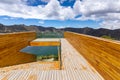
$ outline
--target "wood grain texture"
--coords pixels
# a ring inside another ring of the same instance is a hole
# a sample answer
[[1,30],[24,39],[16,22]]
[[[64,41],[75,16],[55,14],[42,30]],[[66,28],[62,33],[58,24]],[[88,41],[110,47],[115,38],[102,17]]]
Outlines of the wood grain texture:
[[37,41],[39,42],[34,41],[36,42],[30,42],[30,45],[33,46],[59,46],[60,44],[60,42],[54,42],[52,41],[51,43],[50,41],[46,42],[48,41],[42,42]]
[[28,46],[30,41],[36,38],[36,33],[34,32],[21,32],[19,33],[14,33],[4,34],[0,34],[0,67],[10,66],[13,65],[20,64],[28,62],[36,61],[36,57],[33,55],[20,52],[18,51],[27,46]]
[[64,35],[65,37],[76,49],[78,51],[95,67],[93,68],[96,68],[99,73],[107,80],[120,80],[120,43],[118,42],[117,42],[110,40],[103,39],[95,37],[85,35],[81,34],[79,34],[71,32],[65,32]]
[[[62,70],[58,70],[57,67],[59,63],[58,61],[41,63],[40,61],[26,64],[23,64],[16,66],[4,68],[0,68],[0,80],[104,80],[104,78],[89,64],[84,57],[80,54],[79,53],[67,40],[62,38],[61,41],[61,52],[62,50],[61,54],[62,54],[61,56],[63,64],[63,68]],[[55,64],[53,63],[56,62]]]

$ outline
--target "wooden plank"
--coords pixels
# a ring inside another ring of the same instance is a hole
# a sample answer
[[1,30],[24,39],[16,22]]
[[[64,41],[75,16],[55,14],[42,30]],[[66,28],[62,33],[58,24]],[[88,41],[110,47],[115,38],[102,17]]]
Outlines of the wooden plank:
[[29,46],[29,42],[35,39],[36,35],[36,33],[34,32],[19,32],[21,33],[17,32],[19,33],[12,33],[4,34],[0,34],[0,67],[10,66],[13,65],[25,63],[29,62],[36,61],[36,56],[33,55],[20,52],[18,51],[21,49],[27,46],[28,44]]
[[120,42],[117,41],[116,43],[116,41],[108,40],[100,38],[89,36],[81,34],[79,34],[71,32],[65,32],[64,34],[66,39],[75,47],[73,48],[77,48],[75,49],[84,56],[98,71],[106,80],[119,80],[120,78]]
[[60,44],[60,42],[32,42],[34,41],[30,42],[30,46],[59,46]]

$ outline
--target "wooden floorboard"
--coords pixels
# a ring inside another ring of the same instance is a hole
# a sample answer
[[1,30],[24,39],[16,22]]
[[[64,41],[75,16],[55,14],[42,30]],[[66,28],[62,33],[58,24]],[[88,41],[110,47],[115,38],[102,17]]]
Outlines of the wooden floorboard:
[[[45,70],[44,67],[47,68],[45,67],[50,67],[50,65],[48,65],[40,64],[39,62],[35,62],[30,65],[28,65],[30,66],[24,69],[25,64],[23,67],[23,64],[21,69],[20,67],[15,70],[10,70],[5,72],[1,72],[3,70],[5,70],[1,68],[0,70],[0,80],[104,80],[102,76],[89,64],[83,56],[74,49],[66,39],[61,39],[62,53],[61,52],[62,56],[62,61],[63,65],[62,70],[50,70],[52,69],[48,70],[50,69]],[[29,64],[31,64],[32,63],[28,63]]]

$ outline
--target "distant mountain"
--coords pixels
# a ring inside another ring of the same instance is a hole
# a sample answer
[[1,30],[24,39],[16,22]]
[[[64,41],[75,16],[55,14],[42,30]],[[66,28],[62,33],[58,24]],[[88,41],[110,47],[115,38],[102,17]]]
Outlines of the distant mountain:
[[84,34],[95,36],[100,37],[104,35],[109,36],[118,40],[120,40],[120,29],[111,30],[102,28],[96,29],[91,28],[87,27],[83,28],[64,28],[64,31],[70,31]]
[[120,29],[111,30],[102,28],[96,29],[91,28],[87,27],[83,28],[73,28],[71,27],[67,28],[57,29],[53,27],[46,27],[33,25],[27,26],[23,24],[19,25],[12,25],[8,26],[1,24],[0,25],[0,33],[4,33],[17,32],[32,31],[34,31],[38,33],[43,31],[46,32],[44,31],[48,32],[46,31],[53,32],[68,31],[77,32],[78,33],[90,35],[100,37],[104,35],[108,36],[112,36],[111,37],[116,39],[119,40],[120,40]]
[[31,31],[39,32],[44,31],[53,31],[58,30],[56,28],[52,27],[45,27],[33,25],[27,26],[23,24],[19,25],[13,25],[5,26],[7,25],[0,24],[0,33],[4,33],[17,32]]

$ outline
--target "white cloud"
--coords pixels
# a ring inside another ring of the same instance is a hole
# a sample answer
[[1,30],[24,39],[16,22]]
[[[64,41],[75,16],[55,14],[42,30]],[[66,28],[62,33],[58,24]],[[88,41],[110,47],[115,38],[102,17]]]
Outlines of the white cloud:
[[53,18],[58,18],[59,16],[59,11],[61,8],[61,7],[58,1],[56,0],[52,0],[45,6],[44,10],[46,15],[46,17]]
[[[79,20],[89,20],[87,19],[94,20],[101,20],[102,18],[103,22],[100,24],[103,25],[110,26],[115,25],[116,27],[114,28],[119,28],[120,18],[120,0],[85,0],[79,1],[81,0],[76,0],[75,4],[74,4],[73,8],[69,7],[61,6],[60,3],[65,1],[67,0],[60,0],[60,2],[57,0],[40,0],[48,3],[44,7],[43,5],[33,6],[28,6],[26,2],[28,0],[0,0],[0,16],[7,16],[5,15],[12,17],[22,18],[26,19],[27,18],[31,18],[45,20],[66,20],[70,19]],[[79,15],[81,15],[81,17],[77,18],[74,17]],[[110,21],[111,23],[112,24],[108,25]],[[36,0],[31,0],[34,1]],[[72,0],[68,0],[70,1]]]
[[83,15],[80,17],[76,19],[79,20],[89,20],[87,19],[94,20],[103,20],[103,21],[100,25],[101,27],[108,28],[109,28],[110,30],[111,26],[115,26],[112,28],[117,29],[115,28],[120,28],[120,23],[119,25],[120,21],[120,0],[85,0],[81,1],[81,2],[77,0],[74,6],[74,10],[77,16],[78,15]]
[[0,0],[0,3],[11,4],[15,4],[13,3],[17,4],[15,3],[20,3],[24,0]]
[[63,3],[68,0],[60,0],[60,3]]
[[82,14],[81,13],[81,8],[80,10],[81,4],[82,3],[78,0],[77,0],[74,5],[73,8],[76,15]]
[[61,20],[74,19],[75,15],[71,7],[66,7],[68,8],[62,8],[60,11],[60,18]]
[[42,20],[41,19],[38,23],[42,24],[46,23]]
[[58,27],[56,28],[58,29],[65,28],[65,26],[60,26]]
[[103,14],[108,13],[112,12],[110,13],[115,12],[120,12],[120,0],[91,0],[93,1],[89,0],[83,0],[80,4],[78,0],[77,2],[76,0],[77,4],[78,2],[81,7],[79,7],[79,9],[83,15],[88,16],[95,14]]
[[118,29],[119,28],[120,30],[120,20],[116,20],[112,21],[113,20],[109,20],[105,21],[102,21],[104,22],[100,23],[101,26],[99,27],[110,29]]
[[43,2],[47,3],[51,0],[40,0]]
[[[13,3],[9,4],[5,2],[3,3],[4,2],[0,2],[0,15],[2,16],[6,15],[11,17],[15,17],[26,18],[24,19],[29,18],[40,19],[47,20],[45,19],[49,20],[47,19],[52,20],[50,19],[61,20],[70,19],[74,17],[74,13],[72,9],[73,8],[68,7],[64,7],[60,5],[59,1],[55,0],[50,0],[50,2],[48,2],[48,4],[44,6],[40,5],[36,6],[31,6],[25,5],[25,0],[24,3],[22,1],[20,0],[17,2],[22,2],[21,4],[15,4],[16,0],[15,3],[13,0]],[[71,15],[68,15],[69,14]]]

